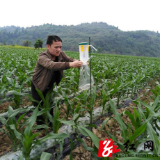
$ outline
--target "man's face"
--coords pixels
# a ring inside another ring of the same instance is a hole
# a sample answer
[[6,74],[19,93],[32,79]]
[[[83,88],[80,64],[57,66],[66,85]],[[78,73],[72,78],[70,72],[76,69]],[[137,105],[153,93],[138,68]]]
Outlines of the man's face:
[[47,48],[49,52],[53,57],[61,55],[60,54],[60,53],[62,46],[62,42],[60,41],[56,41],[58,42],[52,41],[54,42],[50,45],[47,44]]

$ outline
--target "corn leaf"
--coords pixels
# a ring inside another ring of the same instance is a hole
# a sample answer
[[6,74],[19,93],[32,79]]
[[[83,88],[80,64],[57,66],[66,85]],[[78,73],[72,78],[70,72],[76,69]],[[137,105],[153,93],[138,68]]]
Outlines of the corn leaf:
[[111,109],[114,115],[115,120],[116,119],[120,126],[120,128],[122,132],[122,134],[124,141],[127,141],[128,136],[127,132],[127,128],[121,117],[118,112],[117,113],[116,107],[112,101],[110,101]]
[[52,154],[44,152],[42,152],[40,159],[41,160],[49,160],[52,155]]
[[147,122],[145,123],[141,126],[135,130],[134,134],[129,138],[129,142],[130,140],[131,144],[134,139],[135,141],[137,137],[138,137],[146,130]]
[[92,133],[94,132],[92,132],[86,128],[82,126],[78,126],[78,129],[83,135],[88,136],[91,138],[94,144],[98,149],[99,147],[99,138],[94,134]]
[[154,144],[154,153],[156,154],[160,154],[160,143],[158,138],[157,135],[156,135],[154,130],[153,129],[151,124],[149,123],[148,122],[147,127],[148,133],[150,137]]

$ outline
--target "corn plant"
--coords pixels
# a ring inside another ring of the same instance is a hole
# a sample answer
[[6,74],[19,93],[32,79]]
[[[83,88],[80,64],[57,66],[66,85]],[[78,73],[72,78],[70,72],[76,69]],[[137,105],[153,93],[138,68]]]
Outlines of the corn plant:
[[[146,122],[147,124],[146,133],[144,134],[145,136],[149,135],[149,137],[148,138],[152,140],[154,143],[154,149],[153,154],[158,154],[160,153],[159,146],[160,144],[158,139],[160,130],[158,123],[160,123],[160,115],[159,111],[160,107],[159,104],[160,96],[157,96],[154,102],[149,105],[143,102],[139,101],[137,102],[138,106],[138,111],[133,113],[135,113],[135,120],[133,122],[133,125],[139,122],[139,126],[140,124],[140,120],[142,124],[143,123]],[[141,105],[145,106],[145,111],[143,108],[143,111]],[[133,120],[133,117],[129,119],[131,119]]]
[[51,116],[49,112],[47,113],[49,120],[52,125],[53,133],[58,133],[58,131],[61,125],[60,121],[58,120],[59,118],[59,107],[58,109],[59,103],[57,102],[56,101],[55,105],[53,117],[52,118],[52,114]]
[[156,86],[153,90],[152,88],[151,90],[155,97],[157,97],[160,93],[160,85],[158,81],[156,81]]
[[72,101],[69,100],[67,95],[63,95],[64,103],[66,105],[66,109],[63,108],[65,112],[67,117],[66,116],[67,121],[68,119],[70,115],[70,114],[74,112],[74,106],[72,105]]
[[160,128],[158,124],[159,122],[160,124],[160,113],[159,111],[160,107],[159,103],[160,105],[160,96],[157,96],[154,102],[149,105],[145,103],[140,101],[138,105],[140,109],[141,105],[144,105],[145,107],[145,112],[143,114],[144,120],[148,121],[154,129],[156,134],[159,136]]
[[[42,92],[37,89],[36,89],[39,95],[42,99],[43,103],[43,105],[40,105],[41,111],[39,115],[43,115],[43,117],[45,121],[45,125],[48,126],[48,119],[49,119],[47,115],[47,113],[48,115],[51,108],[51,101],[52,93],[50,89],[46,95],[46,97],[43,96]],[[46,130],[45,130],[46,132],[48,131]]]
[[[65,125],[69,125],[74,129],[75,129],[77,136],[76,140],[78,140],[81,144],[82,142],[83,147],[87,150],[91,152],[92,158],[99,159],[98,156],[99,140],[99,139],[95,134],[85,127],[81,125],[80,125],[78,120],[79,116],[80,115],[77,114],[73,115],[73,119],[69,121],[62,120],[58,120],[62,123],[67,124]],[[80,133],[85,136],[90,137],[94,145],[93,149],[92,147],[88,147],[84,141],[83,139],[79,138],[79,136],[78,136]],[[73,143],[70,144],[73,145]]]
[[[84,91],[80,94],[75,97],[73,102],[73,106],[71,107],[75,107],[73,109],[73,113],[71,114],[81,113],[82,118],[83,117],[85,113],[86,109],[87,108],[85,108],[89,100],[89,95],[90,95],[88,91],[86,90]],[[76,104],[77,102],[77,106]]]
[[[49,160],[52,155],[50,153],[42,152],[40,159],[41,160]],[[24,155],[20,155],[18,158],[20,159],[18,160],[24,160],[26,159],[22,156]]]
[[[58,144],[59,142],[60,146],[60,151],[61,153],[63,151],[63,147],[64,139],[68,137],[68,134],[62,133],[57,134],[53,133],[52,132],[48,134],[42,138],[38,139],[34,139],[40,134],[38,133],[32,134],[32,130],[38,128],[33,126],[36,120],[38,113],[38,106],[33,112],[32,116],[31,116],[27,122],[26,128],[25,129],[23,133],[21,133],[15,130],[15,132],[16,136],[20,136],[17,138],[20,140],[21,146],[22,154],[21,158],[25,158],[25,160],[30,160],[31,158],[31,155],[30,155],[32,148],[33,150],[35,146],[40,144],[44,141],[46,141],[50,139],[55,139]],[[48,159],[50,156],[50,154],[46,153],[42,153],[40,160],[46,157]],[[59,154],[57,158],[56,158],[57,160],[60,159],[60,152]],[[32,155],[33,159],[34,157],[34,155]]]
[[[41,160],[49,160],[52,155],[50,153],[42,152],[40,159]],[[25,160],[25,157],[24,159],[23,155],[19,155],[18,160]]]
[[1,116],[0,119],[2,123],[5,127],[5,129],[0,129],[0,131],[4,132],[8,137],[11,141],[13,145],[12,149],[15,151],[21,146],[20,143],[20,142],[15,132],[15,131],[22,132],[23,132],[23,128],[26,123],[26,119],[27,120],[26,118],[22,124],[21,121],[21,120],[25,118],[24,117],[26,113],[22,114],[16,121],[16,117],[19,113],[20,112],[26,112],[30,110],[28,109],[18,109],[14,111],[12,107],[10,106],[9,105],[8,112],[8,117],[6,120],[5,118]]
[[14,109],[18,109],[19,108],[21,103],[22,103],[22,97],[26,95],[25,93],[22,93],[20,89],[16,91],[14,90],[7,92],[13,95],[13,98],[12,98],[14,102]]
[[107,89],[106,86],[103,86],[101,91],[102,99],[102,116],[103,114],[106,109],[107,104],[106,104],[109,100],[109,96],[106,92]]
[[34,123],[35,124],[37,116],[38,110],[38,106],[33,112],[32,116],[28,119],[25,130],[24,129],[24,133],[22,133],[18,132],[14,126],[13,125],[14,132],[20,142],[21,147],[22,149],[22,153],[26,160],[29,160],[30,158],[30,153],[32,149],[33,149],[36,144],[39,144],[39,141],[34,139],[40,134],[36,133],[34,134],[32,133],[33,127]]
[[[121,130],[121,135],[123,139],[123,141],[124,143],[128,141],[130,146],[134,141],[136,147],[140,142],[141,141],[135,141],[135,139],[136,139],[145,132],[147,126],[147,122],[143,122],[141,126],[137,127],[138,128],[134,131],[131,131],[131,128],[129,124],[125,124],[125,123],[121,117],[123,114],[123,112],[121,116],[118,112],[117,113],[116,107],[112,101],[110,101],[111,111],[113,112],[114,116],[114,118],[117,122],[118,123]],[[115,141],[120,149],[124,152],[126,152],[124,147],[123,143],[118,141],[115,136],[110,133],[110,132],[105,130],[105,132],[107,132],[108,133],[111,138],[112,136],[113,141]],[[101,128],[103,131],[104,126],[109,120],[110,118],[106,120],[105,120],[102,125],[102,128]],[[132,153],[132,151],[128,151]]]
[[0,94],[3,99],[5,99],[5,96],[7,89],[6,90],[7,84],[4,84],[0,90]]
[[47,141],[45,140],[55,139],[58,144],[59,142],[60,148],[59,152],[58,150],[57,152],[57,156],[56,157],[55,156],[56,160],[59,160],[61,158],[61,154],[63,150],[64,139],[68,137],[69,135],[65,133],[51,133],[53,132],[50,133],[44,137],[40,139],[40,142]]
[[[128,111],[126,111],[120,115],[117,111],[115,106],[113,102],[111,100],[110,103],[111,109],[114,115],[114,118],[118,123],[120,127],[121,131],[121,135],[124,143],[128,141],[128,145],[130,145],[134,142],[135,147],[137,147],[140,143],[144,142],[149,139],[151,139],[154,143],[154,148],[155,148],[152,154],[158,154],[160,153],[159,144],[160,146],[158,138],[156,134],[159,129],[159,127],[157,128],[155,127],[156,125],[159,126],[155,123],[159,122],[159,118],[160,114],[157,112],[158,113],[153,112],[156,111],[157,107],[159,108],[159,106],[157,106],[159,100],[159,97],[157,97],[157,98],[153,104],[152,103],[152,107],[150,107],[142,102],[135,102],[138,106],[137,110],[134,110],[134,115],[133,115]],[[125,153],[126,151],[123,144],[117,140],[115,136],[113,135],[108,131],[106,131],[109,135],[117,144],[120,149]],[[126,124],[122,119],[121,116],[126,115],[124,114],[128,115],[128,116],[131,121],[131,125],[130,124]],[[104,126],[111,118],[111,117],[109,118],[103,122],[101,130],[102,129],[103,131]],[[145,107],[146,111],[143,111],[141,107],[141,104],[145,105]],[[134,154],[137,154],[131,150],[127,150],[127,152]],[[146,152],[142,151],[140,152],[146,154]],[[133,130],[131,126],[133,126],[134,128],[134,130]],[[156,122],[155,120],[156,118]],[[148,136],[149,134],[149,138]]]
[[96,89],[98,89],[94,86],[95,87],[91,87],[93,88],[89,91],[91,92],[90,95],[91,96],[89,100],[89,103],[87,105],[87,110],[89,114],[90,120],[90,125],[92,125],[93,121],[93,106],[96,100]]
[[[0,117],[0,119],[5,126],[5,130],[4,131],[12,142],[14,147],[14,151],[18,150],[16,149],[21,149],[22,151],[23,157],[27,160],[27,159],[29,160],[30,158],[30,153],[32,149],[33,149],[35,145],[39,144],[39,141],[34,139],[39,135],[39,133],[33,134],[32,131],[34,128],[33,126],[36,120],[38,112],[38,107],[34,110],[32,116],[29,118],[24,118],[24,117],[26,113],[22,114],[18,119],[17,121],[16,118],[15,118],[20,111],[22,112],[26,112],[30,109],[18,109],[13,112],[13,111],[12,107],[9,107],[8,112],[8,119],[6,120],[2,117]],[[20,123],[22,119],[25,120],[21,123]]]

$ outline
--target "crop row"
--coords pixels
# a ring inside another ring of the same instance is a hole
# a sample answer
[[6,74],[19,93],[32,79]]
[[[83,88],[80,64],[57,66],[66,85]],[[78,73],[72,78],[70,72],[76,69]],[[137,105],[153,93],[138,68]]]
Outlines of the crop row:
[[[159,75],[158,74],[160,69],[160,63],[159,59],[151,58],[123,56],[107,55],[97,55],[93,54],[91,61],[91,71],[93,76],[95,80],[95,85],[99,84],[103,84],[107,87],[106,91],[110,92],[112,98],[113,90],[119,90],[119,96],[127,93],[131,93],[133,94],[139,89],[148,83],[150,79],[151,79]],[[0,52],[1,57],[0,60],[0,93],[1,97],[5,98],[5,94],[12,90],[22,93],[26,91],[30,91],[31,79],[36,62],[38,56],[39,50],[27,49],[20,49],[1,47]],[[55,90],[57,95],[62,95],[63,93],[68,94],[74,93],[78,91],[78,84],[80,76],[79,74],[79,70],[73,68],[68,70],[64,71],[64,77],[60,85]],[[66,53],[71,57],[79,59],[78,53]]]
[[[137,139],[136,146],[142,141],[137,140],[139,136],[143,137],[143,141],[149,137],[152,141],[153,139],[155,149],[153,153],[158,155],[160,152],[159,148],[159,143],[157,142],[158,136],[157,128],[156,127],[159,120],[159,105],[160,99],[158,95],[159,93],[159,84],[154,91],[154,103],[150,105],[150,106],[139,101],[135,102],[138,106],[134,108],[134,116],[130,113],[126,111],[124,114],[128,115],[131,121],[131,124],[125,124],[121,117],[115,108],[120,105],[120,101],[135,95],[138,91],[148,85],[150,81],[159,78],[160,66],[160,60],[153,58],[135,57],[114,55],[92,54],[91,62],[91,71],[96,83],[92,88],[92,92],[88,91],[85,91],[71,100],[67,96],[78,91],[78,84],[80,76],[79,73],[79,69],[69,69],[64,72],[64,77],[60,85],[54,88],[53,92],[54,96],[58,97],[62,96],[65,107],[61,104],[59,104],[59,99],[55,97],[55,104],[54,119],[50,116],[48,111],[50,107],[48,101],[43,96],[44,105],[41,113],[38,112],[37,108],[33,111],[32,122],[30,120],[26,119],[22,125],[28,128],[21,131],[18,127],[20,120],[24,118],[23,114],[16,123],[15,119],[14,119],[18,112],[12,114],[12,109],[10,106],[8,111],[10,120],[6,120],[2,119],[3,123],[9,128],[8,133],[13,133],[12,137],[14,146],[23,148],[24,152],[24,156],[28,157],[32,148],[28,146],[29,150],[26,154],[25,150],[26,145],[21,142],[27,143],[27,137],[32,139],[30,145],[34,144],[34,139],[37,135],[32,136],[31,134],[35,120],[38,114],[44,114],[46,119],[44,128],[47,130],[48,122],[52,122],[53,133],[43,138],[43,140],[54,138],[61,139],[59,143],[61,143],[65,137],[70,135],[61,135],[57,133],[61,123],[71,125],[79,136],[79,132],[86,136],[90,137],[95,147],[91,148],[87,147],[83,140],[78,140],[82,143],[86,150],[89,150],[94,158],[98,158],[96,154],[97,152],[99,139],[90,131],[86,128],[78,124],[78,118],[88,111],[90,119],[90,124],[92,127],[92,121],[93,107],[100,106],[103,108],[102,112],[108,113],[109,110],[115,115],[114,119],[119,123],[123,139],[123,143],[129,141],[129,145]],[[15,95],[14,100],[18,108],[21,101],[21,97],[26,89],[29,90],[31,77],[34,69],[39,51],[26,49],[0,48],[0,53],[1,57],[0,62],[1,69],[0,76],[1,85],[0,92],[5,99],[5,94],[10,91]],[[124,147],[121,143],[117,141],[113,134],[106,131],[117,143],[119,148],[125,153]],[[67,53],[68,56],[78,59],[78,53]],[[60,117],[60,109],[63,109],[66,117],[62,120]],[[144,111],[142,108],[142,103],[145,107]],[[113,104],[113,99],[117,101]],[[103,124],[107,123],[109,119],[103,123]],[[100,88],[97,92],[98,85]],[[69,121],[70,117],[73,119]],[[19,142],[18,146],[16,142]],[[17,104],[17,99],[19,100]],[[19,137],[19,139],[15,138]]]

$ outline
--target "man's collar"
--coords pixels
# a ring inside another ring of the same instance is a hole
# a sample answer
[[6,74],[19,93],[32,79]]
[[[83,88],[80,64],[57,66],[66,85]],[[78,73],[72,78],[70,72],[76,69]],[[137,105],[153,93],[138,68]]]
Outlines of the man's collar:
[[[61,61],[62,57],[61,51],[59,56],[57,56],[58,60],[58,62]],[[52,60],[53,58],[49,51],[47,49],[47,53]]]

